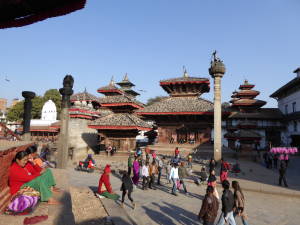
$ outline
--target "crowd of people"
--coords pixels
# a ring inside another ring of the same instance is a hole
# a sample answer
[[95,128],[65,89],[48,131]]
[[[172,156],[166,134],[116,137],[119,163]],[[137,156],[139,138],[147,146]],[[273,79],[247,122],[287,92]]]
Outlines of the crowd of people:
[[[188,177],[193,179],[189,169],[191,168],[190,165],[186,166],[186,162],[192,162],[191,157],[184,159],[180,156],[180,152],[177,147],[174,151],[174,156],[169,159],[165,157],[160,158],[155,152],[147,148],[145,150],[145,157],[142,157],[142,153],[141,149],[137,149],[134,154],[131,154],[128,158],[128,170],[120,172],[122,173],[120,192],[122,190],[121,206],[123,207],[126,194],[132,204],[132,208],[135,209],[135,203],[133,199],[132,192],[137,186],[141,185],[140,188],[145,191],[149,188],[155,190],[161,183],[162,171],[165,170],[165,177],[168,183],[172,183],[172,189],[171,194],[178,196],[177,192],[182,190],[182,193],[189,194],[185,182]],[[216,219],[220,203],[222,204],[220,217],[217,224],[220,225],[227,223],[231,225],[235,225],[235,218],[240,217],[244,225],[248,225],[247,218],[245,211],[245,199],[242,190],[238,181],[232,181],[233,193],[230,189],[230,184],[228,180],[228,172],[232,169],[229,163],[223,159],[221,160],[220,179],[223,189],[223,193],[220,199],[217,189],[217,183],[216,170],[217,164],[215,160],[211,159],[209,163],[209,176],[205,167],[202,167],[199,178],[201,182],[207,182],[207,187],[206,194],[201,207],[198,217],[201,222],[205,225],[213,225]],[[121,196],[113,192],[109,177],[110,169],[110,165],[106,165],[104,172],[101,176],[99,181],[98,192],[102,196],[116,200]]]

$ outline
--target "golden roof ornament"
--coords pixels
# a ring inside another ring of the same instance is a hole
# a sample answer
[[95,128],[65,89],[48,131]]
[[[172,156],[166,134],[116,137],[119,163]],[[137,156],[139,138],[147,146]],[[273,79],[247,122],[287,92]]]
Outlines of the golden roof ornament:
[[124,81],[128,82],[129,81],[128,74],[126,72],[125,75],[123,79],[123,83]]
[[183,76],[184,78],[188,78],[190,76],[188,74],[185,66],[183,66],[183,72],[184,70]]
[[114,86],[115,84],[114,77],[113,75],[109,84],[110,86]]

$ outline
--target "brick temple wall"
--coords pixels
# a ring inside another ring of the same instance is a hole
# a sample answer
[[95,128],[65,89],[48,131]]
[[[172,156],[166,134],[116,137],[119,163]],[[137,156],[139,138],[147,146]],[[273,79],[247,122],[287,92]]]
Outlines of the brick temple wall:
[[69,139],[70,143],[69,148],[73,148],[73,161],[76,161],[81,160],[86,157],[88,153],[92,153],[94,148],[96,148],[97,144],[97,136],[98,138],[97,130],[95,129],[88,128],[88,124],[89,120],[75,118],[71,118],[69,122]]

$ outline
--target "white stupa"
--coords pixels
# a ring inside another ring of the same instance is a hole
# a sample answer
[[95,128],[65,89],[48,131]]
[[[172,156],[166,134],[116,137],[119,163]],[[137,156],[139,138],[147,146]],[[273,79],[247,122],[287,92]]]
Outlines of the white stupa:
[[43,120],[56,121],[57,119],[57,114],[56,107],[55,103],[51,100],[48,100],[43,106],[42,111],[42,115],[41,120]]
[[41,119],[32,119],[30,125],[33,126],[47,126],[52,124],[53,123],[57,122],[57,112],[55,103],[51,100],[47,100],[49,101],[45,102],[42,108],[42,114]]

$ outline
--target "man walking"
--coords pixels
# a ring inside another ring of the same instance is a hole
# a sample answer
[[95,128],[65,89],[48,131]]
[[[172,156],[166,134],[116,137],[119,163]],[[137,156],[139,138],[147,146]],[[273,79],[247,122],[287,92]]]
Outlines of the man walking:
[[219,203],[217,198],[213,195],[214,189],[212,186],[208,186],[207,188],[205,197],[202,203],[201,209],[198,216],[199,220],[203,222],[203,225],[213,225],[218,213]]
[[133,157],[131,153],[128,158],[128,175],[131,176],[131,173],[133,165]]
[[177,190],[177,183],[179,178],[178,174],[178,170],[177,165],[175,162],[172,166],[170,173],[169,180],[172,180],[173,184],[172,193],[173,195],[177,196],[176,192]]
[[184,191],[187,196],[187,192],[188,194],[187,190],[186,185],[185,186],[184,180],[188,175],[187,169],[185,167],[184,161],[183,163],[182,161],[178,169],[178,172],[180,184],[184,185],[183,186]]
[[149,175],[150,179],[149,186],[150,189],[154,189],[155,190],[154,184],[155,182],[155,175],[159,173],[158,172],[157,166],[155,161],[154,159],[149,168]]
[[164,164],[163,166],[163,161],[158,157],[156,157],[156,159],[158,171],[157,185],[161,185],[160,183],[161,173],[162,175],[162,171]]
[[285,162],[281,162],[280,164],[279,173],[279,185],[282,186],[282,180],[284,183],[285,187],[288,187],[285,175],[286,173],[286,168],[287,170],[286,164]]
[[217,225],[225,225],[223,224],[228,223],[231,225],[236,225],[236,223],[233,215],[234,201],[234,196],[231,190],[229,190],[230,186],[230,184],[228,180],[224,180],[222,184],[223,189],[222,202],[222,212],[221,214],[218,222]]
[[147,162],[143,165],[142,170],[143,184],[143,188],[141,189],[146,190],[147,190],[149,183],[149,163]]

